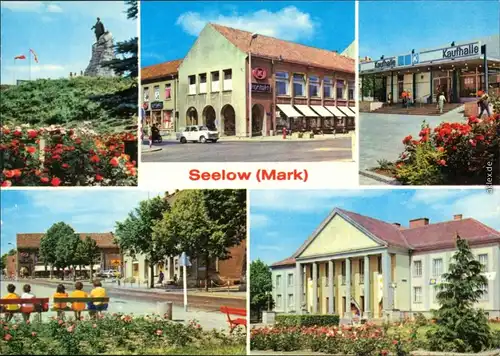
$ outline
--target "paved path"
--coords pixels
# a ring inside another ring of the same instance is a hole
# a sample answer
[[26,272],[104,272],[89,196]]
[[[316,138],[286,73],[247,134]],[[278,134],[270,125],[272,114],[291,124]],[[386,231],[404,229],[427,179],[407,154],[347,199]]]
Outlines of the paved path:
[[343,161],[352,160],[352,142],[350,137],[340,137],[335,139],[302,141],[298,140],[276,141],[223,141],[205,144],[193,143],[182,144],[172,140],[165,141],[160,145],[155,144],[155,147],[161,147],[162,151],[142,153],[142,162],[289,162],[302,162]]
[[[139,315],[152,314],[157,313],[157,302],[166,301],[160,298],[154,298],[148,297],[143,293],[139,295],[130,293],[118,293],[111,288],[106,287],[108,294],[111,299],[108,310],[111,313],[122,313]],[[214,305],[210,311],[197,308],[193,304],[186,313],[183,307],[178,305],[174,301],[173,310],[173,319],[177,321],[186,322],[195,319],[201,324],[203,328],[212,329],[228,328],[225,314],[220,313]],[[23,284],[28,283],[31,285],[33,294],[38,297],[52,297],[55,292],[55,285],[52,283],[42,283],[37,281],[36,284],[31,281],[24,281],[20,282],[8,282],[16,285],[16,292],[21,293]],[[42,314],[44,319],[49,318],[56,315],[56,312],[50,311]],[[63,281],[69,292],[73,290],[73,282]],[[90,287],[84,288],[89,293]],[[2,285],[8,281],[2,281]],[[188,296],[188,303],[191,301]]]
[[451,112],[447,114],[439,117],[431,117],[411,115],[395,115],[368,113],[360,113],[360,170],[366,169],[377,166],[377,160],[384,159],[391,161],[396,160],[403,151],[404,147],[402,141],[408,134],[417,137],[424,119],[433,127],[444,121],[460,122],[465,120],[462,114],[455,112]]

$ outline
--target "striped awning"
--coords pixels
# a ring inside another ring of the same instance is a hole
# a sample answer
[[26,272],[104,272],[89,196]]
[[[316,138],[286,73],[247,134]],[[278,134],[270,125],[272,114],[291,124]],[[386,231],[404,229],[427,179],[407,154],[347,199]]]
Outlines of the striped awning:
[[311,108],[312,109],[322,117],[331,117],[334,115],[329,111],[325,108],[325,107],[317,105],[312,105]]
[[348,116],[337,108],[338,107],[332,106],[326,106],[326,110],[327,108],[334,116],[339,117],[345,117]]
[[278,104],[277,107],[288,117],[299,117],[303,116],[303,115],[294,109],[292,105],[284,104]]
[[318,117],[318,114],[311,109],[308,105],[295,105],[295,108],[299,110],[303,115],[300,116],[311,117]]
[[336,107],[343,112],[344,112],[345,115],[343,116],[351,117],[355,117],[355,114],[352,110],[351,111],[349,107]]

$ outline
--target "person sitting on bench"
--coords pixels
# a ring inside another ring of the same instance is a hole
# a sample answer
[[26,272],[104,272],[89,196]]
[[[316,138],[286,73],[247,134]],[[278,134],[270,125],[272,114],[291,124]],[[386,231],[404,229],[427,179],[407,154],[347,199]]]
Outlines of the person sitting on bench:
[[[95,317],[97,313],[107,310],[108,306],[108,304],[104,302],[89,302],[88,305],[89,313],[91,317]],[[93,283],[94,288],[90,293],[90,297],[100,298],[107,297],[106,292],[104,288],[102,286],[101,282],[97,280],[96,279]]]
[[[23,315],[24,321],[29,321],[30,317],[30,315],[35,309],[33,304],[24,304],[21,306],[21,310]],[[31,293],[31,287],[28,283],[23,286],[23,292],[25,292],[21,295],[21,299],[29,299],[36,298],[34,294]]]
[[[75,288],[76,290],[71,293],[70,297],[73,298],[84,298],[88,297],[87,293],[83,290],[83,286],[82,282],[76,282],[75,284]],[[73,302],[72,305],[72,309],[74,310],[75,316],[75,320],[80,320],[81,318],[81,311],[85,309],[85,303],[79,302]]]
[[[59,284],[56,289],[56,293],[52,296],[55,298],[63,298],[68,297],[68,293],[66,293],[64,284]],[[67,308],[67,303],[55,303],[54,305],[54,309],[57,309],[57,317],[60,318],[64,318],[64,313],[63,309]]]
[[[6,316],[6,320],[7,322],[11,320],[13,316],[15,311],[19,310],[19,305],[15,304],[10,304],[4,306]],[[3,297],[3,299],[19,299],[20,297],[15,292],[16,288],[14,284],[8,284],[7,287],[8,294]]]

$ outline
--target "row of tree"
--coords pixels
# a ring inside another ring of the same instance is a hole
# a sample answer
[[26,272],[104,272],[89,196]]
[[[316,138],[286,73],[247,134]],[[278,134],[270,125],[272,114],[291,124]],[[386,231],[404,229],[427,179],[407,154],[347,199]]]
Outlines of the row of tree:
[[[43,261],[46,267],[50,269],[50,277],[52,278],[54,269],[61,270],[72,267],[75,272],[78,266],[81,270],[83,266],[90,265],[90,278],[93,279],[93,266],[99,258],[100,254],[99,248],[95,240],[88,236],[83,239],[74,230],[71,226],[63,222],[59,222],[54,224],[47,230],[46,234],[42,237],[40,247],[40,257]],[[64,279],[64,273],[61,273],[62,279]],[[76,272],[72,275],[76,278]]]
[[205,264],[206,269],[205,278],[205,288],[208,289],[210,263],[215,259],[223,260],[230,258],[229,249],[241,243],[246,237],[246,190],[216,189],[205,190],[183,190],[167,197],[157,197],[140,202],[138,207],[131,211],[125,220],[116,223],[116,241],[122,251],[133,257],[140,253],[147,258],[150,268],[150,287],[154,287],[154,266],[160,262],[164,261],[166,256],[175,256],[184,252],[192,259],[201,259]]

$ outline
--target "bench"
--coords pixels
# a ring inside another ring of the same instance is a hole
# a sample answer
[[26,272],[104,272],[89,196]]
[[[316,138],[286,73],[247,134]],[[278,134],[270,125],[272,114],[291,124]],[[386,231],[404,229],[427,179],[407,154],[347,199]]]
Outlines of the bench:
[[[245,327],[245,331],[247,328],[247,318],[246,320],[247,313],[245,309],[227,307],[225,306],[221,306],[220,309],[221,312],[226,314],[227,316],[227,320],[230,325],[230,333],[232,333],[235,328],[241,325]],[[236,319],[231,318],[231,314],[232,315],[244,316],[246,318],[234,318]]]
[[[103,302],[109,304],[110,297],[53,297],[54,304],[67,303],[85,303],[86,307],[79,311],[95,311],[88,308],[88,304],[86,303],[93,302]],[[54,306],[50,309],[53,311],[73,311],[70,304],[63,308],[55,308]]]
[[[38,313],[39,317],[39,320],[41,320],[41,316],[43,312],[49,311],[49,298],[20,298],[16,299],[0,299],[0,313],[7,313]],[[21,306],[18,310],[7,310],[6,305],[12,305],[16,304]],[[21,304],[33,305],[33,307],[28,310],[24,309],[27,307],[22,307]]]

